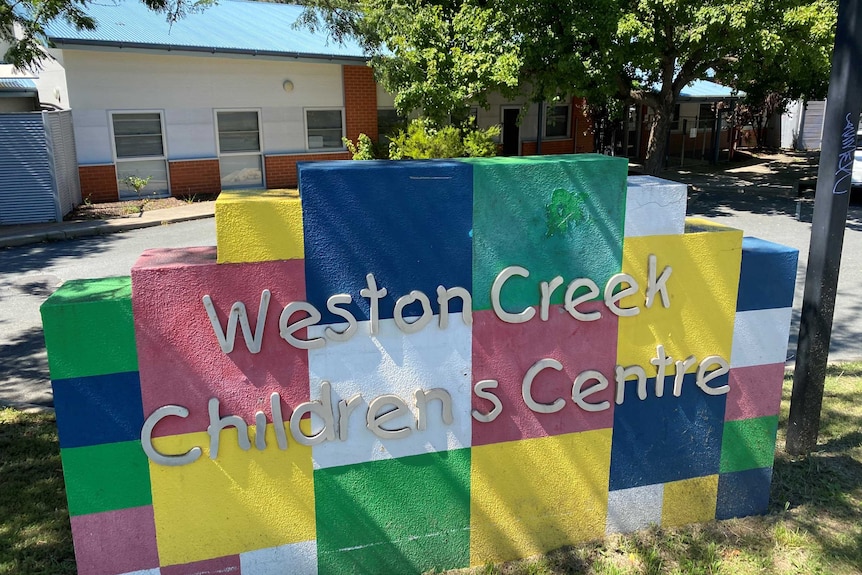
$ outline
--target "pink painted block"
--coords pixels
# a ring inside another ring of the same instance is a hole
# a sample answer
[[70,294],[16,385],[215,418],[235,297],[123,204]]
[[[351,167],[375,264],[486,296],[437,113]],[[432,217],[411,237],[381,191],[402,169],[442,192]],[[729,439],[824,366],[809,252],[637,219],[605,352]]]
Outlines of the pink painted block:
[[725,420],[729,421],[777,415],[780,410],[784,371],[784,363],[770,364],[738,368],[731,368],[729,375],[729,390],[726,401]]
[[[209,423],[207,405],[210,398],[219,397],[221,416],[238,415],[253,425],[255,412],[262,410],[271,421],[270,396],[274,391],[281,395],[283,416],[288,418],[294,406],[309,399],[307,351],[295,348],[280,338],[278,324],[281,311],[289,302],[305,300],[304,262],[300,260],[263,262],[251,264],[216,264],[215,248],[152,249],[144,253],[132,269],[133,308],[144,411],[146,417],[159,407],[170,404],[186,407],[190,413],[187,418],[167,417],[156,426],[153,435],[162,436],[207,430]],[[223,331],[227,328],[229,312],[235,301],[242,301],[246,308],[251,329],[254,334],[263,289],[271,291],[260,353],[250,353],[238,323],[234,349],[229,355],[222,351],[202,300],[204,295],[210,295]],[[304,328],[295,335],[306,338]],[[305,316],[296,313],[295,321]]]
[[[548,322],[540,321],[538,311],[531,321],[520,324],[508,324],[502,321],[490,310],[474,312],[472,349],[473,383],[486,379],[498,380],[500,386],[494,391],[503,405],[502,413],[492,422],[484,423],[473,420],[472,446],[613,427],[613,380],[616,361],[618,318],[598,303],[578,307],[583,311],[601,310],[602,318],[591,323],[574,320],[561,306],[551,306]],[[610,401],[610,408],[600,412],[586,412],[571,400],[573,380],[584,370],[597,370],[609,379],[608,389],[588,397],[590,403]],[[539,403],[553,403],[556,398],[563,398],[566,404],[560,411],[550,414],[535,413],[527,407],[522,396],[522,382],[527,372],[539,359],[554,358],[564,366],[562,372],[547,368],[537,376],[533,384],[533,397]],[[490,402],[473,395],[472,406],[486,414],[492,407]]]
[[161,575],[241,575],[241,566],[239,554],[185,564],[161,567]]
[[71,517],[71,525],[75,547],[76,562],[79,575],[112,575],[155,568],[159,566],[153,509],[151,505],[133,508]]

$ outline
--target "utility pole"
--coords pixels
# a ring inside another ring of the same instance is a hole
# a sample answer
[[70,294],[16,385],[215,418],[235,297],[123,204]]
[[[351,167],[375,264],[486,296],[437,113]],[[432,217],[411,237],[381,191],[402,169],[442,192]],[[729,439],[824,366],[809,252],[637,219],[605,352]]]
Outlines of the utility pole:
[[786,444],[787,451],[792,455],[807,454],[815,448],[819,431],[822,402],[839,272],[849,199],[856,133],[862,101],[862,3],[858,0],[840,0],[832,65],[824,122],[808,263]]

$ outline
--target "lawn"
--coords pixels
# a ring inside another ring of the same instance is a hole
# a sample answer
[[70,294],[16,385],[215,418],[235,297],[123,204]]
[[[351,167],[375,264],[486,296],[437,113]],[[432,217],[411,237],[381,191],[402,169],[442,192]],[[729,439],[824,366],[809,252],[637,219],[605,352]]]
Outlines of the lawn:
[[[826,387],[821,433],[817,451],[808,457],[789,457],[783,449],[791,379],[786,379],[769,515],[669,529],[656,528],[628,535],[614,535],[604,540],[564,548],[539,557],[503,565],[492,565],[448,572],[452,574],[514,575],[587,574],[626,575],[633,574],[843,574],[862,573],[862,373],[862,362],[830,366]],[[28,414],[9,409],[0,410],[0,575],[73,574],[75,568],[56,432],[52,414]]]

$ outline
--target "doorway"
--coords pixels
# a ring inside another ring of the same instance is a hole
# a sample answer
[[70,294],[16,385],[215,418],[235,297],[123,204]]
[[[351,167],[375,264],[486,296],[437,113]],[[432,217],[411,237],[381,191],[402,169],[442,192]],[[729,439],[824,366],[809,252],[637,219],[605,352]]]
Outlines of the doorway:
[[516,156],[520,155],[520,135],[518,121],[521,109],[520,107],[502,108],[502,137],[503,147],[502,156]]

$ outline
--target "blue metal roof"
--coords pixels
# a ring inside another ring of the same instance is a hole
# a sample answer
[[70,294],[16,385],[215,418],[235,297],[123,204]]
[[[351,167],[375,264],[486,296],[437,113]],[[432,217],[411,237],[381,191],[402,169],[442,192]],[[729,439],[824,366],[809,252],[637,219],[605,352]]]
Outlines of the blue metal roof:
[[741,91],[733,92],[732,88],[727,87],[707,80],[696,80],[681,90],[680,97],[685,98],[717,99],[735,97],[744,97],[745,93]]
[[0,78],[0,91],[5,92],[21,92],[29,94],[37,92],[37,87],[33,80],[24,78],[7,77],[5,78]]
[[311,33],[307,28],[295,28],[294,24],[304,8],[300,6],[265,2],[223,0],[201,11],[189,14],[171,25],[166,22],[165,15],[151,10],[138,0],[118,0],[110,3],[87,3],[86,12],[98,22],[95,31],[79,30],[65,21],[58,20],[47,26],[47,37],[58,48],[81,47],[130,48],[149,50],[170,50],[302,58],[365,60],[362,48],[356,43],[339,44],[322,31]]

